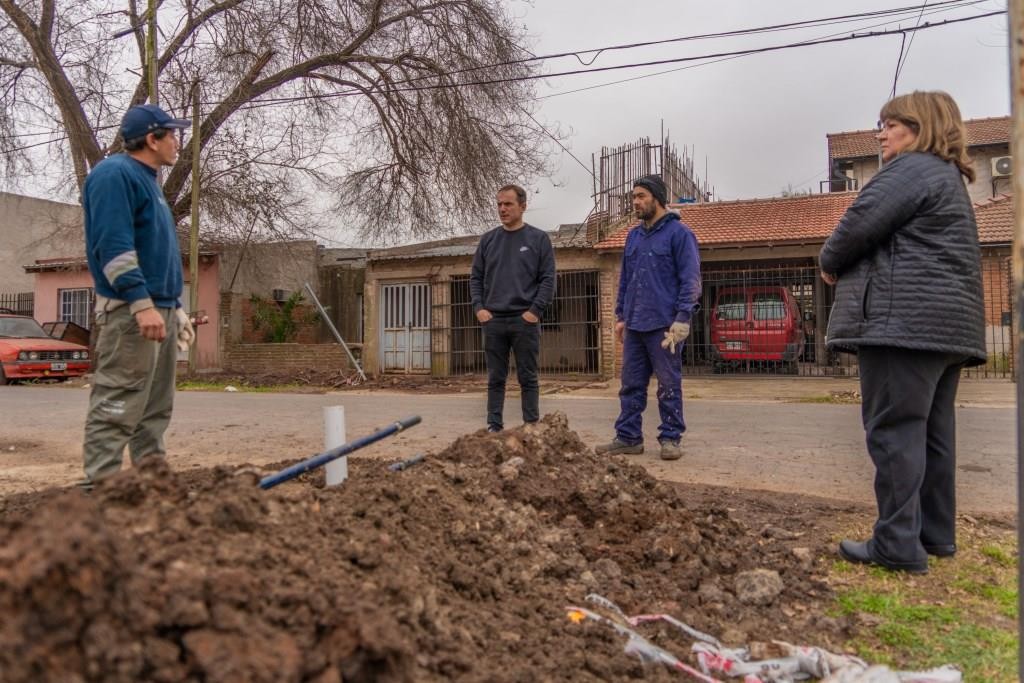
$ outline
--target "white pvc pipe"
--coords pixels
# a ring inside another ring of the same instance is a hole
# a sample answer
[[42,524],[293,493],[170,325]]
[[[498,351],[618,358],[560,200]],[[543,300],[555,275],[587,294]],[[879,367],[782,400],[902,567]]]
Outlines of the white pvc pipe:
[[[346,443],[345,415],[343,406],[327,406],[323,408],[324,424],[324,450],[328,451],[341,446]],[[325,469],[327,486],[333,486],[341,484],[346,480],[348,475],[347,456],[342,456],[326,464]]]

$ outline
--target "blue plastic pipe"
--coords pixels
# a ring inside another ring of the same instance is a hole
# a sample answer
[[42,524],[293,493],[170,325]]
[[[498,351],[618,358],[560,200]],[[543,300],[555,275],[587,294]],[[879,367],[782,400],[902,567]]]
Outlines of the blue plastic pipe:
[[416,425],[421,422],[421,416],[413,416],[395,422],[368,436],[352,441],[291,466],[275,474],[266,477],[261,480],[259,485],[260,489],[268,489],[326,464],[331,461]]

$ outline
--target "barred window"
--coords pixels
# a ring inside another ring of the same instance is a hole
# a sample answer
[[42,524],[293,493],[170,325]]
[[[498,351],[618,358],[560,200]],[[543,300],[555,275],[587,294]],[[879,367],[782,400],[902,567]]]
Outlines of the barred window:
[[90,325],[90,310],[92,305],[93,293],[92,288],[59,289],[59,322],[73,322],[84,328],[89,329]]

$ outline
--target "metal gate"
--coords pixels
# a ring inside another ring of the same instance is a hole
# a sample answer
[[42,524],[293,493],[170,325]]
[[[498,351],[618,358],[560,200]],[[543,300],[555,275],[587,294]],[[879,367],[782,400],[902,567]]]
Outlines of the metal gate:
[[[597,375],[601,369],[599,271],[558,271],[556,275],[555,296],[543,316],[538,364],[541,376]],[[450,280],[436,282],[438,298],[435,302],[434,370],[439,376],[477,374],[486,373],[482,328],[476,319],[471,301],[469,275],[453,275]]]
[[430,296],[430,285],[425,283],[382,284],[381,293],[381,332],[382,372],[411,373],[428,373],[431,367]]
[[825,343],[826,327],[833,303],[834,289],[824,284],[810,258],[769,264],[759,263],[737,263],[709,264],[702,272],[702,295],[699,312],[692,320],[691,335],[685,347],[686,372],[690,375],[710,373],[751,375],[784,374],[811,376],[854,376],[858,373],[855,356],[827,351]]

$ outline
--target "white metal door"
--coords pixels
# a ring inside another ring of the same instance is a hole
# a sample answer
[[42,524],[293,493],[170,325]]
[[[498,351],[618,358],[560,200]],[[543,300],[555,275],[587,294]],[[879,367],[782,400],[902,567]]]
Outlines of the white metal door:
[[381,293],[381,313],[382,317],[381,332],[382,368],[384,372],[394,372],[417,373],[430,371],[430,350],[431,346],[430,329],[430,285],[425,283],[382,284]]

